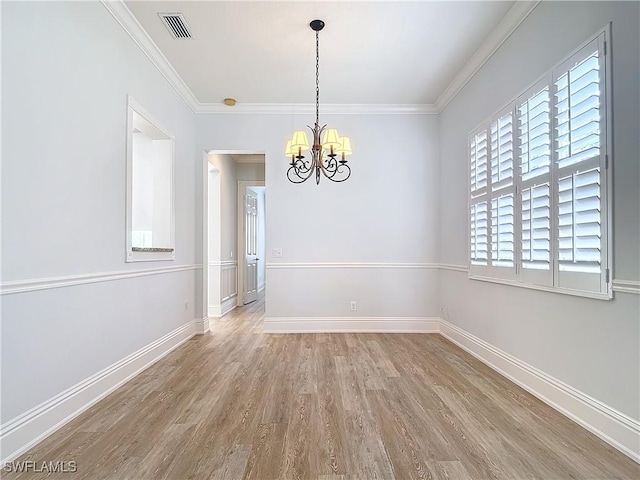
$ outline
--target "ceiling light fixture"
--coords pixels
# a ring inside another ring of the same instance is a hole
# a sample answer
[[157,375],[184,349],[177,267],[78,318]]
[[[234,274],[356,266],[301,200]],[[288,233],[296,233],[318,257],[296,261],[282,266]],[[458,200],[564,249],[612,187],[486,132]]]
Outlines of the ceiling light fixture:
[[[305,130],[294,132],[293,137],[286,143],[285,156],[292,158],[286,177],[293,183],[302,183],[309,179],[315,171],[316,184],[320,183],[321,174],[333,182],[343,182],[349,178],[351,170],[345,157],[352,154],[349,137],[339,137],[337,130],[332,128],[326,129],[327,125],[320,127],[319,122],[319,31],[323,29],[326,24],[321,20],[313,20],[310,24],[311,29],[315,31],[316,37],[316,118],[315,127],[307,126],[313,134],[313,143],[310,150],[311,160],[305,160],[304,151],[309,150],[309,144]],[[319,141],[323,134],[322,142]]]

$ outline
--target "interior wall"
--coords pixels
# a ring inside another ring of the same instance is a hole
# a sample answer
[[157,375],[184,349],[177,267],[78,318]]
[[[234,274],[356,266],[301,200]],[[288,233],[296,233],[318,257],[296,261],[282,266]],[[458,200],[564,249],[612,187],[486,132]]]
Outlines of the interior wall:
[[[613,172],[614,258],[613,279],[639,282],[640,264],[638,247],[640,191],[639,139],[640,5],[636,2],[541,2],[530,15],[444,110],[440,116],[441,184],[447,186],[441,190],[440,255],[442,263],[466,266],[468,262],[468,226],[467,199],[468,177],[467,135],[476,125],[503,106],[608,23],[612,21],[613,101],[614,143]],[[613,301],[604,301],[469,280],[463,271],[443,271],[440,284],[442,304],[450,307],[448,321],[502,350],[635,419],[640,419],[640,298],[637,294],[617,292]]]
[[[200,255],[194,235],[197,197],[196,168],[202,165],[195,149],[195,115],[100,2],[2,2],[2,281],[3,285],[1,339],[2,399],[1,422],[7,422],[198,317],[194,310],[196,267]],[[125,263],[125,206],[127,93],[175,134],[175,262]],[[143,270],[182,266],[185,270],[138,276],[123,276],[107,281],[91,281],[92,277],[118,272],[134,274]],[[7,292],[6,286],[18,280],[39,287],[31,291]],[[53,287],[71,276],[76,279],[72,285]]]
[[238,180],[236,163],[228,154],[217,154],[213,153],[209,154],[210,162],[219,170],[220,184],[220,261],[224,262],[231,261],[237,261],[237,179]]
[[[311,115],[204,114],[199,117],[198,147],[207,150],[233,150],[262,151],[266,152],[267,219],[267,317],[434,317],[438,315],[438,271],[430,266],[438,261],[439,174],[438,169],[438,121],[435,115],[321,115],[321,120],[351,137],[354,152],[349,162],[353,169],[352,177],[343,185],[324,180],[317,186],[313,180],[301,185],[291,184],[286,177],[288,162],[281,153],[288,137],[297,128],[310,122]],[[283,257],[274,259],[272,251],[277,248],[282,249]],[[358,301],[358,311],[350,312],[350,300]],[[345,284],[346,274],[352,281]]]

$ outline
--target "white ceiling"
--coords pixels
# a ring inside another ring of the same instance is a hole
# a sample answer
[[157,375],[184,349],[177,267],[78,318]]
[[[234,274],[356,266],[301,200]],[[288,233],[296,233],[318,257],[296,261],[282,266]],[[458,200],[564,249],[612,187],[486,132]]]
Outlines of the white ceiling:
[[265,163],[265,154],[231,154],[230,156],[234,162],[239,163],[256,164]]
[[[125,1],[127,6],[201,104],[220,104],[225,97],[237,98],[238,104],[310,104],[315,102],[315,34],[309,27],[309,21],[318,18],[324,20],[327,26],[320,33],[320,102],[331,104],[434,104],[516,2],[508,1],[375,1],[371,2],[297,1]],[[182,13],[193,35],[192,39],[173,39],[157,14],[161,12]]]

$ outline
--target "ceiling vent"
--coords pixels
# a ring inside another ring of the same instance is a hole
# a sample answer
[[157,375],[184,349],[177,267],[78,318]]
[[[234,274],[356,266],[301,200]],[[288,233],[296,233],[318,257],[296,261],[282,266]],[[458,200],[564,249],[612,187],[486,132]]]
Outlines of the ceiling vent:
[[174,38],[192,38],[191,32],[190,32],[187,24],[182,14],[180,13],[158,13],[158,14],[169,31]]

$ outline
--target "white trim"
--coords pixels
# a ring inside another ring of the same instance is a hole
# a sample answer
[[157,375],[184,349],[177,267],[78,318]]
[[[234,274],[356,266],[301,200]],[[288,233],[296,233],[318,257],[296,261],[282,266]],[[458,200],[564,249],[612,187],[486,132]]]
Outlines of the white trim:
[[632,280],[623,280],[613,279],[613,291],[616,292],[628,293],[640,295],[640,281]]
[[195,329],[195,334],[198,335],[206,334],[210,329],[210,320],[208,316],[206,316],[201,319],[196,319],[193,321]]
[[439,264],[439,269],[444,270],[468,273],[469,268],[465,265],[447,264]]
[[221,316],[225,315],[237,307],[237,302],[236,300],[237,294],[234,294],[229,297],[222,302],[221,311]]
[[198,100],[168,60],[138,21],[122,0],[113,1],[109,0],[101,0],[102,3],[120,25],[142,51],[193,111],[197,111],[199,104]]
[[[547,287],[533,284],[527,284],[515,282],[511,282],[493,278],[473,276],[469,279],[520,287],[544,291],[548,291],[554,293],[559,293],[600,299],[604,298],[608,300],[611,299],[605,294],[599,294],[602,296],[598,296],[589,292],[584,292],[572,290]],[[612,284],[613,291],[619,293],[627,293],[640,295],[640,281],[634,280],[613,279]],[[468,267],[463,265],[445,264],[440,264],[439,269],[444,270],[455,271],[468,274]]]
[[528,1],[521,0],[516,2],[506,15],[480,46],[462,69],[458,73],[453,80],[449,82],[448,86],[440,95],[436,101],[435,106],[436,111],[440,113],[466,85],[473,77],[495,53],[535,8],[539,4],[541,0]]
[[[322,104],[320,108],[320,113],[324,114],[347,115],[354,114],[358,115],[369,114],[439,114],[436,106],[432,104]],[[256,103],[238,104],[232,107],[227,106],[221,103],[217,104],[207,103],[208,104],[199,103],[196,107],[196,113],[233,114],[310,114],[315,113],[315,104],[278,104]]]
[[73,286],[126,279],[144,276],[195,270],[201,269],[203,265],[195,264],[193,265],[188,265],[131,270],[127,271],[99,272],[87,274],[67,276],[39,278],[25,280],[11,281],[0,284],[0,295],[6,295]]
[[352,269],[357,268],[392,269],[436,269],[440,268],[440,265],[436,263],[332,263],[325,262],[321,263],[266,263],[266,269],[329,269],[348,268]]
[[524,389],[577,423],[640,464],[640,422],[618,411],[565,383],[535,368],[458,327],[440,318],[440,334]]
[[224,260],[222,261],[212,261],[208,262],[209,267],[210,266],[217,266],[222,267],[227,266],[237,266],[237,261],[233,260]]
[[[509,37],[538,4],[541,0],[527,1],[523,0],[516,3],[462,69],[439,96],[435,104],[325,104],[321,106],[321,112],[327,114],[439,114]],[[187,85],[122,0],[101,0],[104,6],[188,105],[196,113],[233,114],[300,114],[313,113],[315,105],[310,104],[239,104],[233,107],[229,107],[221,103],[200,103]]]
[[469,275],[469,280],[474,280],[500,284],[510,286],[561,294],[603,300],[612,300],[613,297],[606,293],[600,293],[560,287],[556,287],[519,282],[515,280],[502,279],[493,277],[488,277],[476,275]]
[[145,369],[191,338],[195,332],[194,322],[190,321],[173,331],[55,396],[0,426],[0,451],[4,454],[10,452],[0,461],[4,463],[14,459],[31,448]]
[[222,317],[237,307],[237,294],[234,294],[227,298],[222,301],[221,305],[209,305],[208,310],[208,314],[209,318],[220,318]]
[[437,333],[439,329],[438,317],[303,317],[265,317],[263,328],[264,333],[347,333],[351,332],[374,333]]

